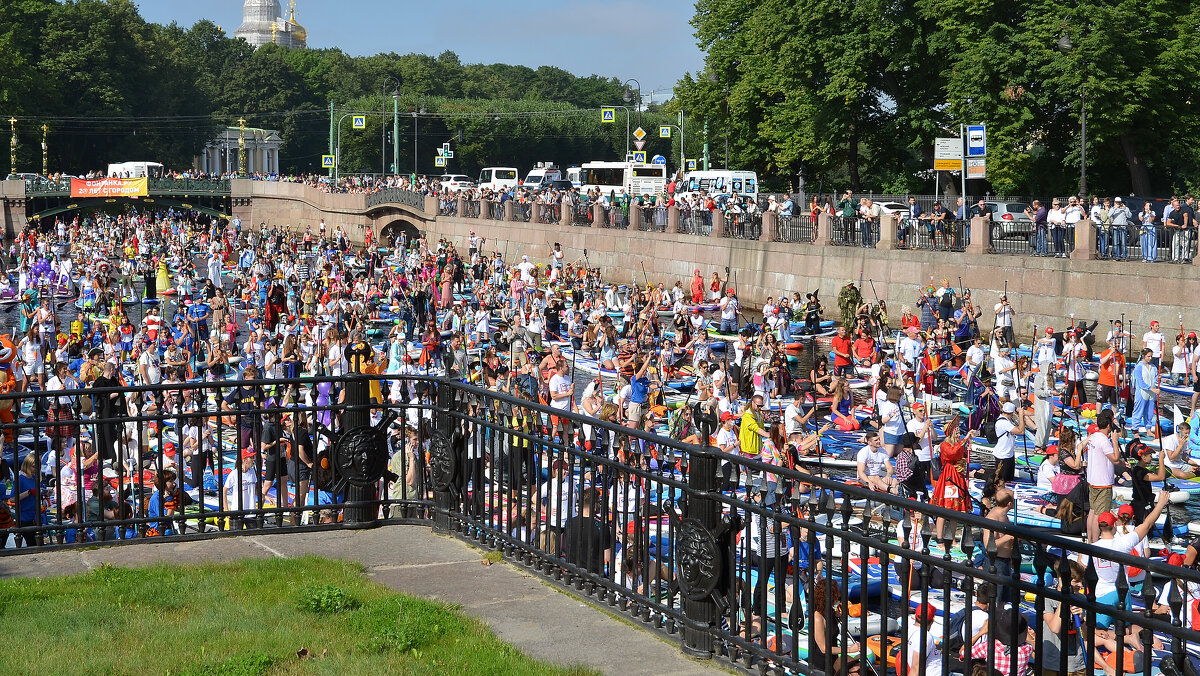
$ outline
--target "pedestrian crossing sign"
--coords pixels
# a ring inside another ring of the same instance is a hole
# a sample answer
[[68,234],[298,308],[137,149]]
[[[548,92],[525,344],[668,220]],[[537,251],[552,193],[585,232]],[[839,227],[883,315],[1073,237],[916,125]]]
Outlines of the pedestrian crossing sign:
[[435,158],[435,167],[445,167],[446,163],[446,159],[443,155]]
[[646,163],[647,157],[647,152],[643,150],[633,151],[633,163]]
[[366,115],[356,115],[352,117],[352,127],[355,129],[365,129],[365,125]]
[[697,166],[697,161],[694,159],[687,159],[685,163],[686,169],[688,171],[695,171]]
[[322,168],[331,168],[335,167],[335,155],[322,155]]
[[659,134],[660,138],[671,138],[672,133],[672,129],[670,126],[662,125],[659,128]]
[[601,119],[602,123],[615,123],[615,108],[601,108]]

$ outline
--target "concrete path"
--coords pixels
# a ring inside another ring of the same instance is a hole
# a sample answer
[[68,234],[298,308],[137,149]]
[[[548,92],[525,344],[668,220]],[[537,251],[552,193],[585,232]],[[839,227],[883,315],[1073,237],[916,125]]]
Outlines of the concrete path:
[[434,535],[429,527],[396,525],[363,531],[329,531],[304,534],[250,535],[189,542],[164,542],[0,557],[0,578],[60,575],[82,572],[105,563],[122,566],[141,566],[167,561],[187,563],[220,562],[252,557],[315,555],[360,561],[371,578],[397,591],[458,604],[467,613],[484,621],[500,638],[533,657],[562,665],[582,664],[607,674],[668,676],[730,673],[709,662],[691,660],[681,653],[678,641],[668,642],[659,636],[616,618],[509,564],[483,565],[483,552],[453,537]]

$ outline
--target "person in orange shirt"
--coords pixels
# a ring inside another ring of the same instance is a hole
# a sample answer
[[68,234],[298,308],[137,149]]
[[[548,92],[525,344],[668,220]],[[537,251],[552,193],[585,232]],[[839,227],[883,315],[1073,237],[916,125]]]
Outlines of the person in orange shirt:
[[849,376],[852,372],[852,342],[850,338],[847,334],[847,330],[845,326],[839,326],[837,329],[837,334],[832,340],[832,349],[835,355],[834,364],[834,374]]
[[1125,376],[1125,360],[1124,355],[1120,350],[1116,349],[1115,338],[1110,337],[1107,342],[1107,349],[1100,355],[1097,385],[1097,406],[1107,403],[1114,406],[1118,405],[1118,394],[1123,384],[1120,379]]
[[869,334],[864,333],[857,339],[853,342],[853,357],[856,364],[863,366],[870,366],[873,362],[876,345],[874,338]]

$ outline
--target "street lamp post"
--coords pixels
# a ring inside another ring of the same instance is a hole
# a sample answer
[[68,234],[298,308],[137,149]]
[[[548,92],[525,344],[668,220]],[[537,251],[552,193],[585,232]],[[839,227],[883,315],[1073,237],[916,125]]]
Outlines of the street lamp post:
[[[1086,156],[1086,91],[1084,83],[1087,74],[1082,72],[1080,86],[1080,99],[1081,103],[1080,116],[1081,133],[1080,152],[1080,172],[1079,195],[1081,202],[1087,199],[1087,182],[1086,173],[1087,169]],[[1057,44],[1059,50],[1064,54],[1068,54],[1074,51],[1074,46],[1068,34],[1064,32]]]
[[398,117],[399,91],[402,83],[399,77],[388,76],[384,81],[383,86],[385,94],[390,87],[393,104],[393,128],[392,132],[393,150],[393,155],[392,172],[396,173],[398,169],[399,154]]
[[[639,81],[634,78],[629,78],[622,84],[625,90],[623,94],[623,100],[627,103],[633,103],[638,112],[639,128],[642,121],[641,114],[641,86]],[[636,85],[637,93],[636,101],[629,87],[630,81]]]
[[418,169],[418,117],[426,112],[424,106],[425,97],[420,97],[418,104],[414,106],[414,110],[412,114],[414,127],[413,156],[413,175],[416,176]]
[[11,151],[10,162],[10,174],[16,175],[17,161],[17,156],[18,140],[16,132],[16,127],[17,119],[14,117],[10,117],[11,136],[10,147]]

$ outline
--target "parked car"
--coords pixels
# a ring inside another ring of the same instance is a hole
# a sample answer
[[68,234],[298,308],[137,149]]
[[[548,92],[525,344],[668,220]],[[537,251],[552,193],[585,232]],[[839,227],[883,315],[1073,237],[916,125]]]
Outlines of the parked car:
[[[554,190],[562,192],[571,190],[574,186],[570,180],[562,179],[555,179],[553,180],[546,180],[532,187],[533,193],[541,193]],[[527,183],[525,187],[529,187]]]
[[897,202],[883,202],[878,204],[882,213],[887,213],[898,219],[904,218],[908,213],[908,206],[909,205]]
[[1032,220],[1025,212],[1029,205],[1023,202],[984,202],[992,211],[992,240],[1011,238],[1028,238],[1034,233],[1034,225]]
[[453,191],[469,189],[476,187],[474,182],[469,176],[458,174],[445,174],[438,177],[443,188]]

